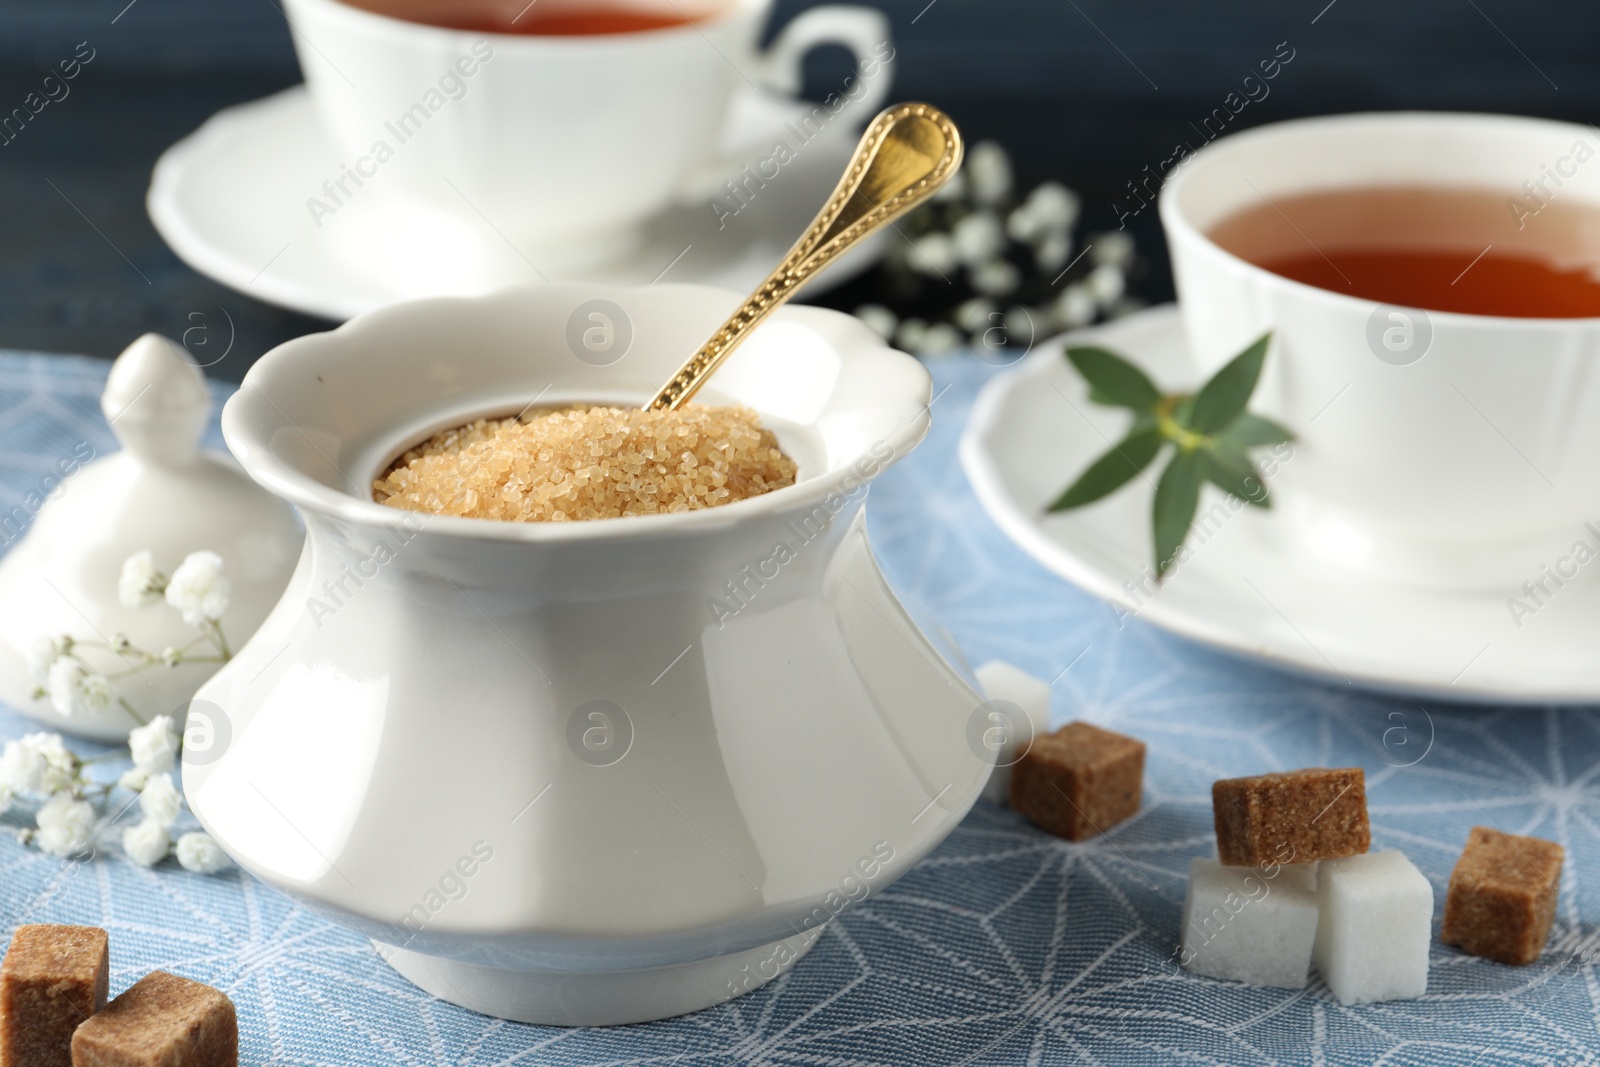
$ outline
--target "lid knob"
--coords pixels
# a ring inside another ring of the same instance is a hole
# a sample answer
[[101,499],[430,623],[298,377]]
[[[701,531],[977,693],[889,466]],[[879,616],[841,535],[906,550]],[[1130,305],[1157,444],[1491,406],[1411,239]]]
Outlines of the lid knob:
[[101,398],[102,411],[123,448],[138,459],[167,466],[187,465],[196,456],[212,403],[203,374],[177,342],[153,332],[134,340],[115,360]]

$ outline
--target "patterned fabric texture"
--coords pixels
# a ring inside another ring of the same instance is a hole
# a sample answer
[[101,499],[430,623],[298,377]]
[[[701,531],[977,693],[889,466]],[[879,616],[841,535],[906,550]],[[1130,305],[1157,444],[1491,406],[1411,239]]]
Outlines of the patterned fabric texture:
[[[954,455],[975,391],[996,368],[954,360],[938,362],[933,436],[874,489],[869,506],[873,539],[895,586],[942,622],[973,664],[1000,657],[1053,682],[1054,719],[1087,718],[1150,743],[1143,812],[1100,838],[1073,845],[1038,832],[1012,813],[981,802],[942,846],[906,877],[834,922],[795,970],[755,993],[693,1016],[632,1028],[561,1030],[497,1022],[431,999],[391,972],[366,941],[334,927],[237,871],[210,877],[186,873],[171,860],[147,871],[108,848],[98,860],[65,864],[0,834],[0,902],[9,932],[23,922],[97,923],[111,931],[113,993],[158,967],[219,986],[238,1003],[244,1063],[315,1067],[754,1064],[853,1067],[881,1064],[1597,1064],[1600,1051],[1600,716],[1592,708],[1459,708],[1390,701],[1209,652],[1132,620],[1119,629],[1106,607],[1043,571],[1004,538],[978,508]],[[1320,764],[1366,768],[1375,848],[1402,848],[1435,887],[1435,930],[1450,869],[1473,824],[1556,839],[1568,849],[1555,931],[1541,963],[1520,969],[1485,962],[1434,942],[1428,996],[1415,1001],[1342,1008],[1317,978],[1303,991],[1259,989],[1190,976],[1174,965],[1189,857],[1214,854],[1208,785],[1216,778]],[[115,447],[96,406],[107,364],[83,359],[0,354],[0,500],[19,500],[63,449],[85,436],[102,452]],[[30,719],[2,711],[0,740],[26,733]],[[31,811],[15,806],[0,822],[15,831],[31,824]]]

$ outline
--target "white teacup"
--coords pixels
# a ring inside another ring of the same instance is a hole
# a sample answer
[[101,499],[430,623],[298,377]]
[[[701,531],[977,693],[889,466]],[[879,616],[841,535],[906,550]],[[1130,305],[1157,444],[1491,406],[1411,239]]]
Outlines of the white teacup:
[[[1325,555],[1422,583],[1487,586],[1538,576],[1540,564],[1571,548],[1600,507],[1600,318],[1546,319],[1483,316],[1397,308],[1292,281],[1244,261],[1211,241],[1206,232],[1235,211],[1298,193],[1363,186],[1442,186],[1484,189],[1528,203],[1525,184],[1542,181],[1551,198],[1600,205],[1600,161],[1589,161],[1600,141],[1589,127],[1515,117],[1461,114],[1391,113],[1316,118],[1276,124],[1227,138],[1197,152],[1165,187],[1159,201],[1187,332],[1200,371],[1209,374],[1267,329],[1275,339],[1253,409],[1278,418],[1299,435],[1294,459],[1281,467],[1279,500],[1300,512],[1294,525]],[[1559,188],[1544,176],[1558,168]]]
[[[392,197],[424,212],[483,219],[536,265],[571,266],[615,259],[637,240],[641,224],[680,197],[712,194],[711,176],[749,180],[716,164],[719,137],[734,89],[746,85],[792,95],[800,88],[802,56],[820,43],[842,43],[858,58],[854,76],[793,131],[774,130],[797,150],[827,127],[858,125],[882,106],[889,90],[889,24],[882,12],[866,7],[829,5],[810,9],[792,20],[765,52],[757,49],[773,0],[627,0],[620,8],[697,21],[639,32],[574,36],[495,33],[450,29],[375,13],[334,0],[285,0],[295,45],[316,109],[342,157],[341,168],[321,190],[308,190],[308,210],[333,214],[354,195]],[[538,0],[540,15],[557,6],[582,7],[588,0]]]

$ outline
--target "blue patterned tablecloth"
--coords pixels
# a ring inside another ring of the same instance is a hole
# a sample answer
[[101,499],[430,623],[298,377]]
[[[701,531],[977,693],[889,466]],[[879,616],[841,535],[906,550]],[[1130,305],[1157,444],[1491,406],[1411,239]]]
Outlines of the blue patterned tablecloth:
[[[90,863],[63,863],[0,834],[0,900],[6,935],[20,922],[93,923],[111,931],[113,993],[158,966],[219,986],[238,1003],[244,1064],[318,1067],[743,1064],[860,1067],[879,1064],[1600,1064],[1600,710],[1459,708],[1384,700],[1215,654],[1134,621],[1119,629],[1104,606],[1042,570],[1004,537],[980,510],[956,461],[956,443],[978,387],[995,369],[970,360],[935,364],[939,390],[931,438],[872,491],[870,527],[891,580],[937,615],[974,663],[1000,657],[1053,682],[1053,718],[1088,718],[1150,743],[1143,812],[1099,839],[1072,845],[1036,831],[1013,813],[980,802],[947,842],[902,880],[832,924],[796,970],[755,993],[694,1016],[626,1029],[560,1030],[493,1021],[429,998],[390,971],[367,942],[328,924],[239,872],[205,878],[167,863],[148,871],[114,853]],[[1416,1001],[1343,1008],[1317,979],[1304,992],[1261,989],[1191,977],[1174,966],[1189,857],[1213,854],[1209,785],[1215,778],[1319,764],[1366,768],[1375,848],[1401,848],[1432,881],[1438,903],[1469,827],[1478,823],[1554,839],[1568,848],[1555,932],[1542,962],[1524,969],[1487,963],[1434,943],[1428,996]],[[0,354],[0,501],[18,501],[64,450],[86,435],[101,453],[114,447],[96,406],[107,364],[83,359]],[[30,730],[29,719],[0,710],[0,741]],[[2,824],[22,829],[32,816],[15,808]]]

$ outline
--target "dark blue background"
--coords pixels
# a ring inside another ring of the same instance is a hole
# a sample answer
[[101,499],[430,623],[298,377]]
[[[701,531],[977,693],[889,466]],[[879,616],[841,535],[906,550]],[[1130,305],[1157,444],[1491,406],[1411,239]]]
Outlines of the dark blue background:
[[[1023,181],[1058,176],[1084,193],[1089,227],[1111,224],[1116,193],[1146,165],[1158,163],[1214,107],[1285,40],[1296,52],[1264,101],[1245,107],[1234,128],[1300,115],[1357,109],[1428,108],[1496,111],[1594,121],[1600,104],[1600,5],[1579,0],[1364,0],[1204,3],[1187,0],[887,0],[898,51],[896,97],[925,99],[948,109],[972,139],[995,136],[1014,152]],[[191,312],[226,307],[240,329],[235,355],[214,371],[235,378],[259,352],[281,340],[326,324],[258,304],[195,275],[167,250],[144,216],[143,196],[156,155],[220,107],[262,95],[298,80],[287,29],[275,0],[93,0],[0,0],[0,113],[15,107],[49,67],[86,39],[98,52],[65,101],[52,106],[0,155],[0,346],[112,354],[143,329],[181,334]],[[1134,225],[1141,248],[1153,263],[1140,295],[1161,300],[1171,292],[1152,212]],[[815,96],[839,85],[846,72],[843,56],[819,52],[808,66],[808,88]],[[809,4],[779,0],[777,23]]]

